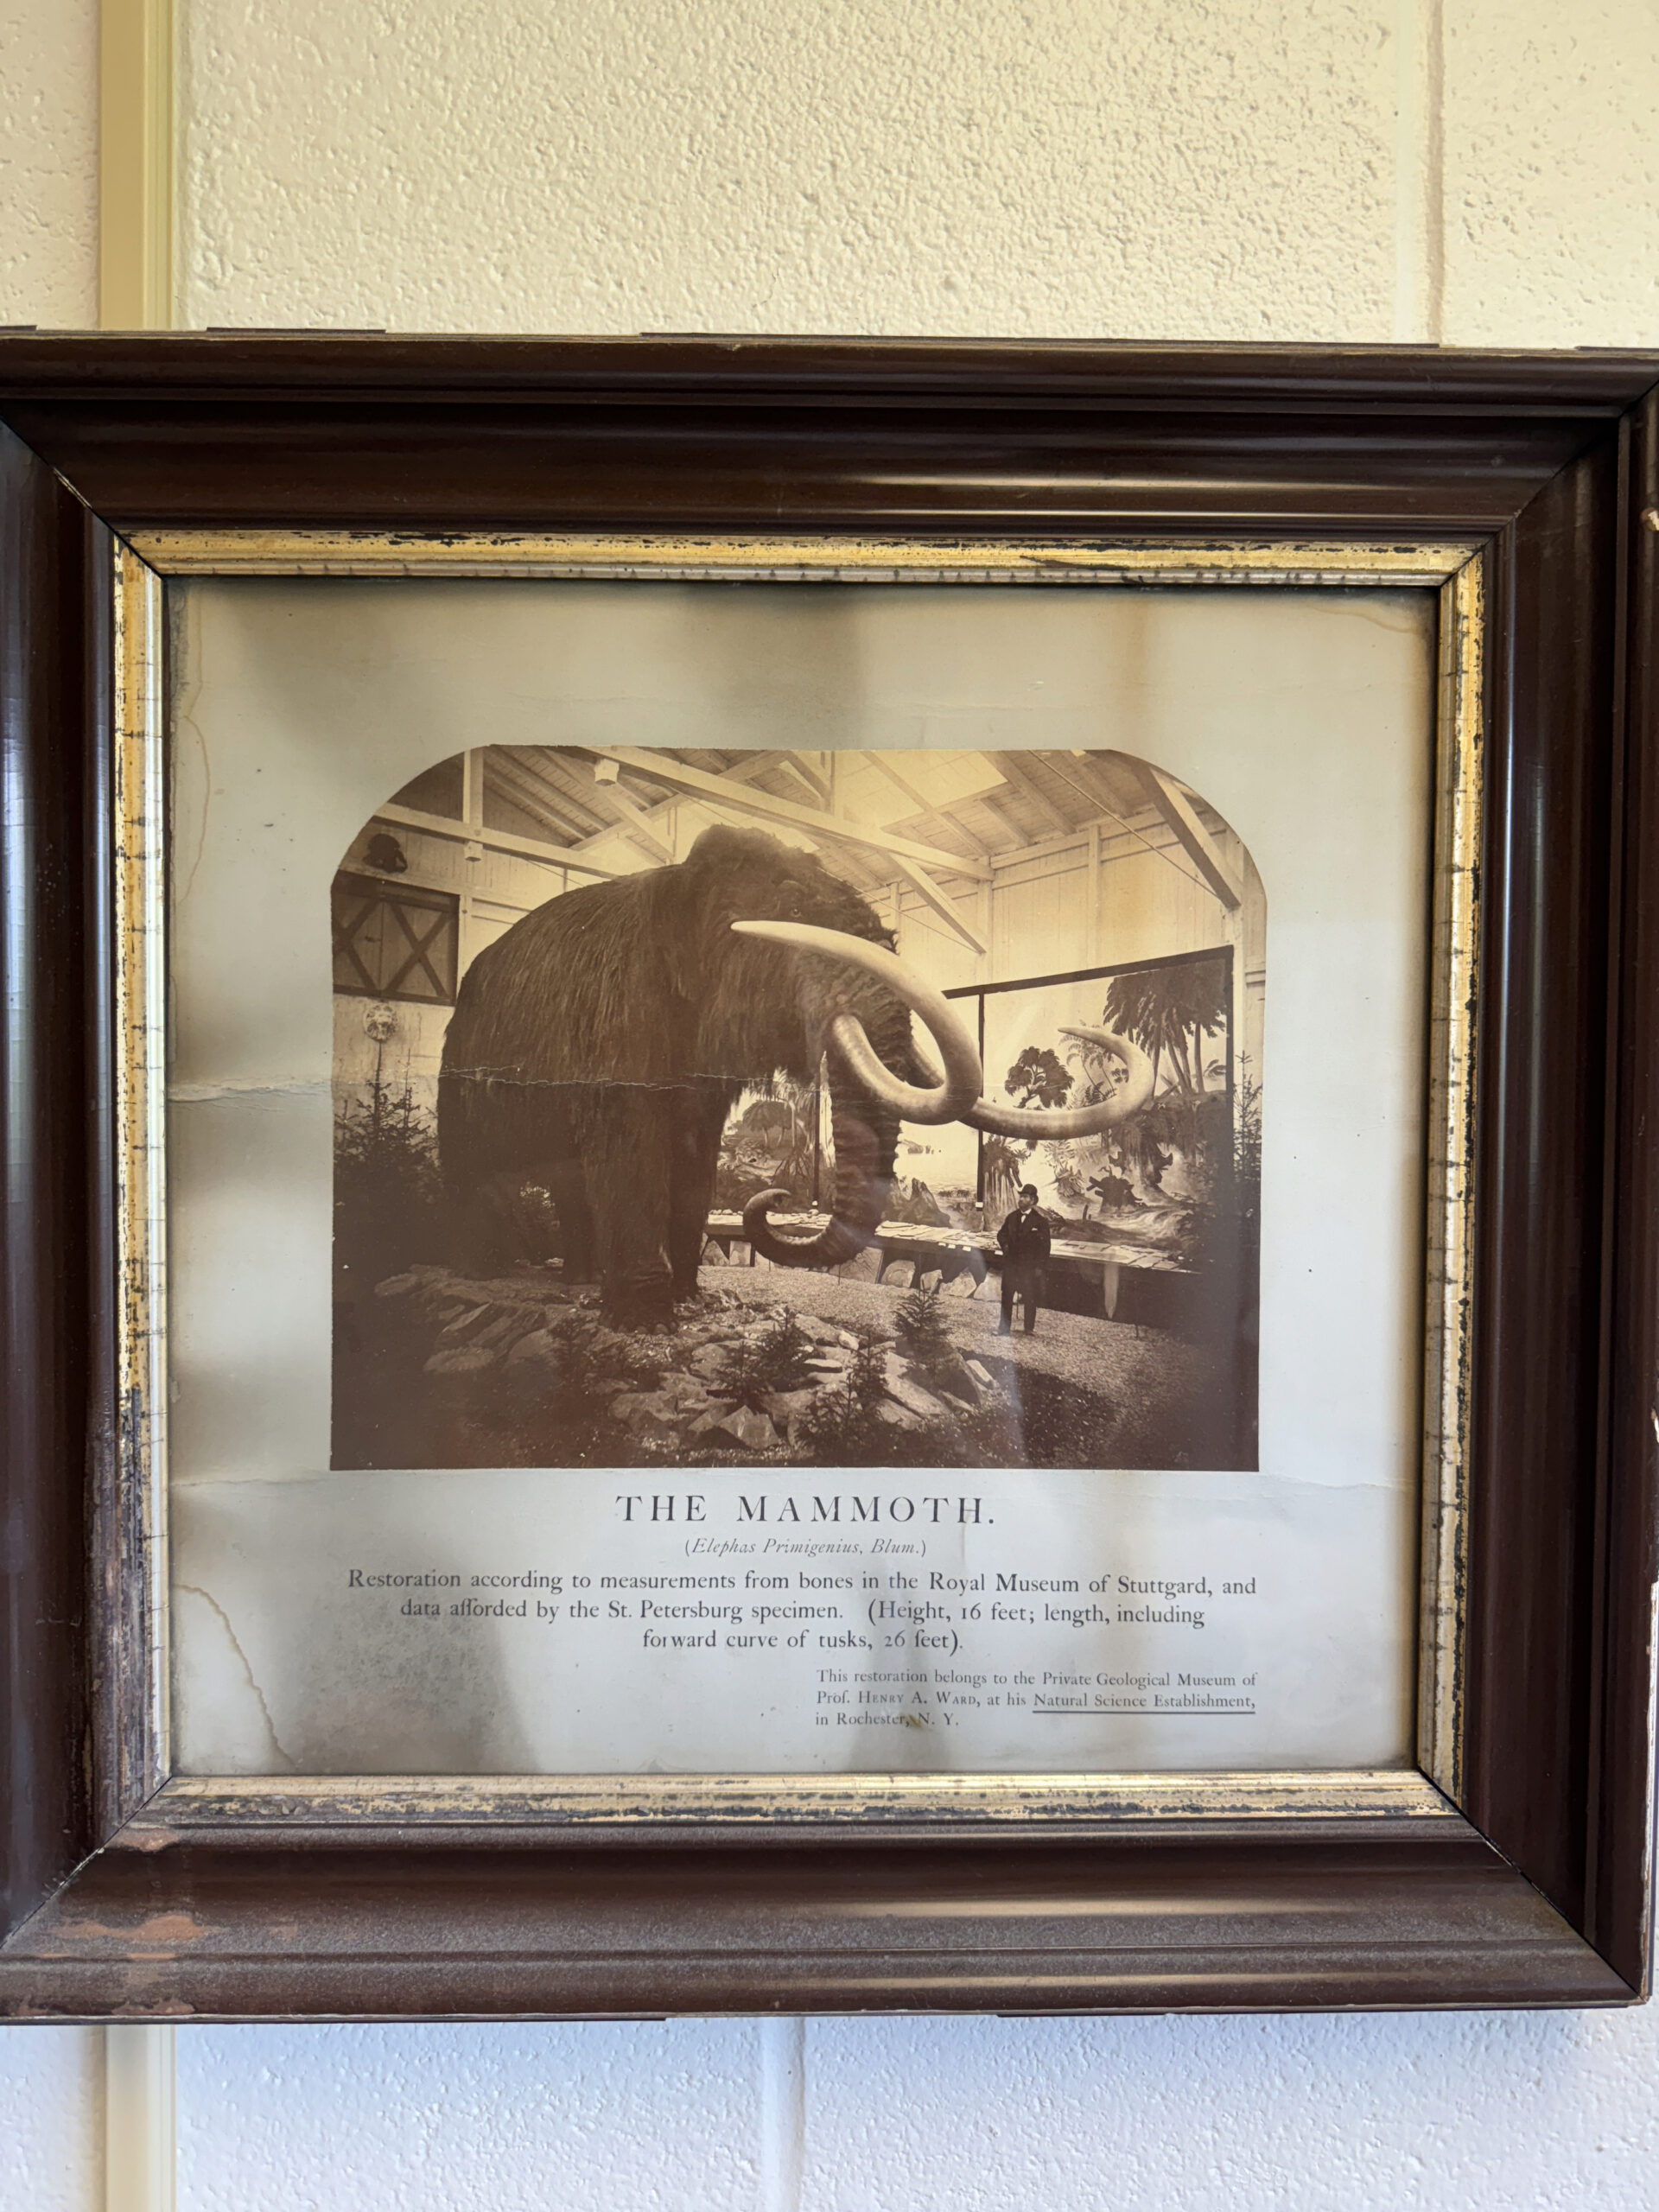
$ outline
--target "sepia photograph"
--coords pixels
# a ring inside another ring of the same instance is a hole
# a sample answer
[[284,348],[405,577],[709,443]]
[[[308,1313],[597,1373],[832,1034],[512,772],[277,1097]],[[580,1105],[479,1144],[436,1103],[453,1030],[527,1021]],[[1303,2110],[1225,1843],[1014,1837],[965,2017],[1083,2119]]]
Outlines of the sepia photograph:
[[182,593],[168,691],[168,1446],[174,1725],[192,1773],[1066,1771],[1395,1764],[1409,1743],[1421,1497],[1426,975],[1435,747],[1435,601],[1407,590],[954,582],[921,546],[878,582],[802,569],[734,582],[671,569],[708,551],[652,549],[652,574],[537,578],[209,578]]
[[333,883],[335,1182],[333,1464],[336,1468],[717,1465],[1254,1468],[1266,899],[1250,854],[1214,807],[1156,763],[1117,752],[494,746],[458,752],[390,795],[353,841]]

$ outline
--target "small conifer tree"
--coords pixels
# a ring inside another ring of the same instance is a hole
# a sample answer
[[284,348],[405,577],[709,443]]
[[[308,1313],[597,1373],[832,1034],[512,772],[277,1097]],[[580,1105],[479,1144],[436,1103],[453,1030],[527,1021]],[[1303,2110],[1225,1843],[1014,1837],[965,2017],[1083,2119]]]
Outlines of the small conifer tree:
[[956,1370],[960,1361],[946,1321],[939,1286],[934,1285],[923,1289],[919,1285],[906,1295],[895,1313],[895,1326],[900,1347],[912,1363],[927,1374]]
[[887,1392],[887,1339],[882,1335],[861,1335],[843,1382],[822,1391],[808,1408],[799,1435],[810,1453],[821,1459],[845,1464],[865,1464],[878,1451],[882,1432],[876,1415]]
[[760,1336],[740,1343],[728,1354],[723,1374],[715,1387],[716,1395],[759,1408],[765,1397],[804,1388],[814,1379],[809,1362],[812,1347],[793,1312],[789,1312]]

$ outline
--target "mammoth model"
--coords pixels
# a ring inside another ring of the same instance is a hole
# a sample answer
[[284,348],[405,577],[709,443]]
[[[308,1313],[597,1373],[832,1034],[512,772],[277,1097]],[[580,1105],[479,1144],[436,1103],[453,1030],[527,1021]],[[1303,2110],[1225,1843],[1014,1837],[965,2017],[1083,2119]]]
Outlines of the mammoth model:
[[[703,832],[683,862],[569,892],[528,914],[477,957],[464,980],[445,1042],[437,1105],[441,1161],[462,1265],[481,1272],[499,1262],[506,1194],[530,1182],[550,1192],[562,1219],[568,1277],[599,1276],[606,1313],[622,1326],[660,1324],[695,1289],[725,1123],[741,1090],[782,1072],[810,1082],[827,1055],[836,1171],[833,1215],[817,1235],[787,1240],[766,1218],[785,1192],[761,1192],[746,1207],[743,1227],[756,1250],[777,1264],[830,1268],[874,1241],[889,1191],[900,1122],[964,1120],[983,1129],[1039,1139],[1088,1135],[1134,1111],[1152,1094],[1152,1067],[1136,1046],[1117,1034],[1077,1030],[1119,1058],[1124,1078],[1111,1097],[1083,1109],[1046,1111],[995,1107],[982,1098],[976,1045],[949,1003],[897,958],[872,908],[816,858],[760,833],[719,827]],[[944,1073],[920,1057],[911,1038],[912,1011],[933,1035]]]

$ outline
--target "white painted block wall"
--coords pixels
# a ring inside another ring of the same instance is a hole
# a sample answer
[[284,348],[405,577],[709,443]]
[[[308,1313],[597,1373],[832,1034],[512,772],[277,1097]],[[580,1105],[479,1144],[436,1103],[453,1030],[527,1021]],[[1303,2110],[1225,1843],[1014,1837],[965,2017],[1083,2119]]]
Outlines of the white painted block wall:
[[[381,325],[404,330],[840,332],[1659,346],[1659,11],[1643,0],[181,0],[181,321],[195,325]],[[1644,2212],[1659,2199],[1659,2012],[1234,2020],[686,2023],[653,2026],[188,2029],[179,2035],[180,2203],[188,2212]],[[94,320],[96,42],[94,0],[0,0],[0,320],[88,325]],[[91,2031],[12,2028],[0,2034],[0,2206],[3,2212],[88,2212],[101,2201],[99,2047]]]

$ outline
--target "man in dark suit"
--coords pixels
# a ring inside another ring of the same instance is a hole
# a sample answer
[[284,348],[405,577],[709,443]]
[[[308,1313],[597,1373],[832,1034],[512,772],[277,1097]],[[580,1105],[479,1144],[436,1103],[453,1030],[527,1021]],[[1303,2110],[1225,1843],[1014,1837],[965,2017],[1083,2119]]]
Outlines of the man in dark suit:
[[1002,1251],[1001,1335],[1010,1333],[1014,1298],[1018,1294],[1024,1301],[1026,1333],[1033,1333],[1043,1290],[1043,1272],[1050,1257],[1051,1236],[1047,1222],[1038,1209],[1036,1186],[1028,1184],[1020,1187],[1016,1209],[1004,1219],[997,1236]]

